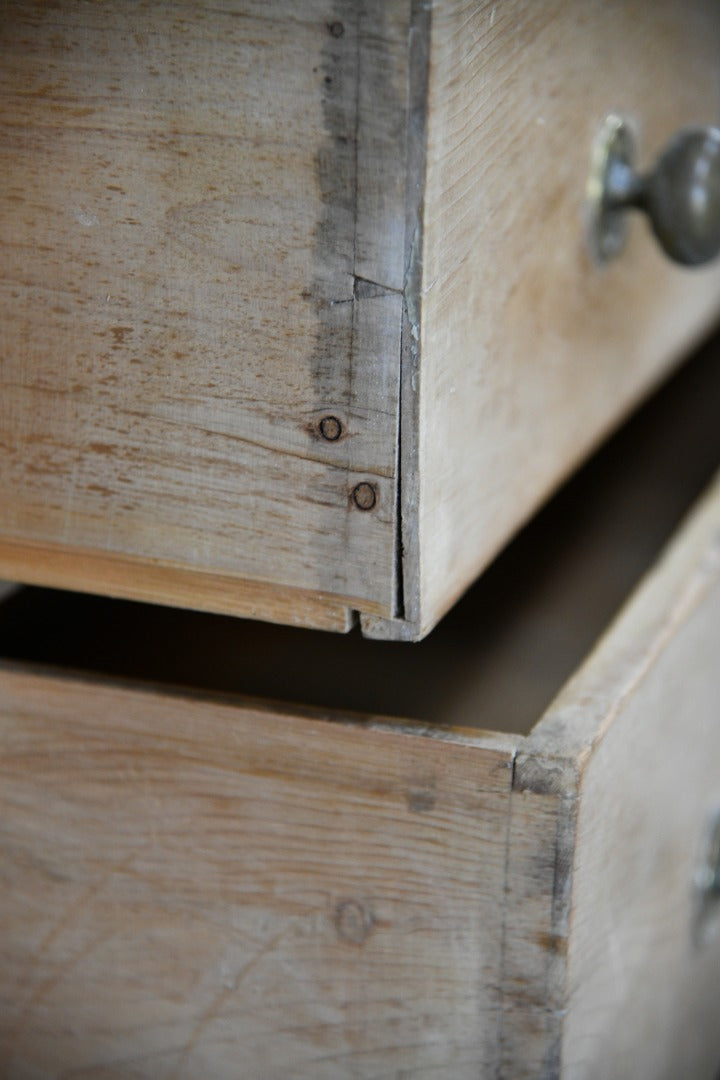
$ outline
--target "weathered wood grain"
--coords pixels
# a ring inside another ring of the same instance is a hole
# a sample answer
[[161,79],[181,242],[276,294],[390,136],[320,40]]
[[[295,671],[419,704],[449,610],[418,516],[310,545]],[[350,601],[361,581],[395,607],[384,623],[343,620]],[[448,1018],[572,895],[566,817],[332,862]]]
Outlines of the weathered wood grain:
[[403,440],[413,441],[404,461],[416,480],[403,478],[403,528],[406,612],[413,627],[397,625],[398,636],[426,633],[548,492],[698,337],[717,316],[720,272],[716,266],[693,273],[674,268],[659,252],[644,223],[634,222],[628,250],[611,266],[601,270],[590,264],[585,240],[584,199],[592,142],[606,113],[619,110],[637,122],[644,167],[680,126],[718,121],[720,8],[709,0],[679,6],[675,2],[609,4],[601,1],[496,4],[460,1],[433,6],[430,39],[426,164],[421,243],[422,278],[413,302],[420,341],[418,366],[408,365],[402,391],[403,406],[415,409],[413,422],[403,421]]
[[[168,603],[188,602],[187,575],[197,573],[198,607],[219,578],[234,578],[224,609],[271,619],[283,617],[277,591],[288,588],[287,611],[306,592],[328,595],[330,604],[391,615],[395,612],[397,402],[399,382],[404,201],[404,128],[408,5],[336,3],[169,3],[89,5],[73,0],[51,5],[6,0],[0,21],[0,242],[1,388],[0,530],[10,541],[81,551],[94,587],[101,587],[106,556],[129,559],[125,593],[133,593],[132,561],[168,567],[163,586]],[[363,480],[376,486],[376,505],[370,514],[356,510],[349,493]],[[326,414],[341,420],[342,438],[326,442],[317,427]],[[38,558],[33,576],[54,584],[50,561]],[[316,609],[301,602],[295,620],[311,622]],[[348,623],[331,612],[318,625]]]
[[44,584],[50,580],[54,587],[167,605],[194,610],[235,615],[241,610],[246,617],[340,632],[348,631],[352,624],[351,599],[316,592],[209,573],[198,574],[196,569],[159,562],[151,563],[142,558],[112,553],[101,554],[79,548],[29,543],[25,541],[0,540],[0,560],[7,574],[16,581],[31,584]]
[[1,848],[0,1068],[5,1076],[202,1077],[388,1077],[400,1075],[473,1078],[494,1068],[502,884],[512,751],[485,739],[462,738],[456,744],[364,726],[14,672],[0,673],[0,840]]

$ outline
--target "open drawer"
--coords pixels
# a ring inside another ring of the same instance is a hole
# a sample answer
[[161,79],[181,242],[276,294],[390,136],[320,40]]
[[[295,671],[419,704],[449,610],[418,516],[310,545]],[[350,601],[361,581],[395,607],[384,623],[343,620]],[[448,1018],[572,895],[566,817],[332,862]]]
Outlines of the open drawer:
[[589,259],[584,214],[591,148],[607,114],[619,109],[638,127],[643,168],[679,128],[716,122],[720,10],[713,0],[506,2],[347,0],[153,0],[149,3],[4,0],[0,22],[0,435],[0,577],[338,631],[359,621],[367,636],[420,638],[429,631],[545,497],[703,334],[716,316],[720,286],[718,265],[692,273],[672,267],[639,223],[622,258],[602,270]]
[[19,590],[0,606],[0,1026],[0,1069],[4,1077],[197,1077],[253,1080],[351,1077],[546,1077],[714,1080],[720,1060],[720,767],[720,486],[711,486],[594,649],[589,646],[720,459],[716,409],[720,388],[717,351],[698,358],[552,503],[427,642],[411,647],[41,590]]

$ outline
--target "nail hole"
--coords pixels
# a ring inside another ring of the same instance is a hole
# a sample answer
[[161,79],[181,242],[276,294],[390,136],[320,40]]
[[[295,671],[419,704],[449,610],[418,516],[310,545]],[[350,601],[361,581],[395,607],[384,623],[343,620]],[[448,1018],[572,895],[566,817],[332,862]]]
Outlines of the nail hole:
[[331,415],[321,418],[319,425],[319,430],[321,435],[325,440],[333,442],[338,440],[342,434],[342,422],[336,417]]
[[371,484],[367,482],[361,482],[352,490],[352,499],[357,508],[364,511],[368,511],[374,508],[377,501],[377,493],[375,487]]

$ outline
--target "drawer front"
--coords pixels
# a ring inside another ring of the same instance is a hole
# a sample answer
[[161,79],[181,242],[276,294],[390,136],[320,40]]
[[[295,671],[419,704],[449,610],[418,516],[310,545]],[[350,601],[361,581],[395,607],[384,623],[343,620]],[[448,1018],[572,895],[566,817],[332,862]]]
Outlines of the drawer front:
[[[659,249],[644,220],[632,220],[627,248],[604,268],[592,264],[587,245],[586,192],[593,143],[608,113],[625,114],[637,128],[638,165],[645,170],[679,128],[718,123],[720,10],[713,0],[608,3],[603,0],[489,3],[459,2],[436,5],[432,18],[423,250],[420,292],[420,355],[417,393],[408,385],[402,401],[416,407],[419,420],[417,522],[419,533],[419,623],[429,628],[539,502],[717,318],[720,276],[717,265],[691,271],[673,266]],[[403,421],[403,440],[413,426]]]
[[0,952],[0,1070],[5,1078],[84,1074],[107,1078],[176,1076],[255,1080],[416,1075],[471,1079],[494,1068],[507,807],[513,746],[480,738],[456,745],[392,731],[71,681],[0,672]]

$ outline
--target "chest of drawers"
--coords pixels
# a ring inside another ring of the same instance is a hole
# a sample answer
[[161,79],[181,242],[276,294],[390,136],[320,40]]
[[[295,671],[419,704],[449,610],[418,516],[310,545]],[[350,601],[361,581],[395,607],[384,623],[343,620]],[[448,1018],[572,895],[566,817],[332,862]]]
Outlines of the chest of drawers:
[[[718,267],[689,273],[670,267],[639,222],[621,259],[601,269],[589,258],[585,217],[591,145],[608,111],[630,117],[649,156],[678,128],[717,119],[719,11],[712,2],[325,2],[142,3],[8,0],[0,5],[0,439],[0,576],[73,592],[17,591],[0,604],[0,1069],[6,1077],[441,1078],[714,1079],[719,1061],[720,812],[717,643],[720,639],[720,490],[715,482],[680,521],[718,463],[716,353],[701,356],[486,571],[487,565],[553,489],[697,341],[717,316]],[[434,628],[482,569],[475,591]]]

